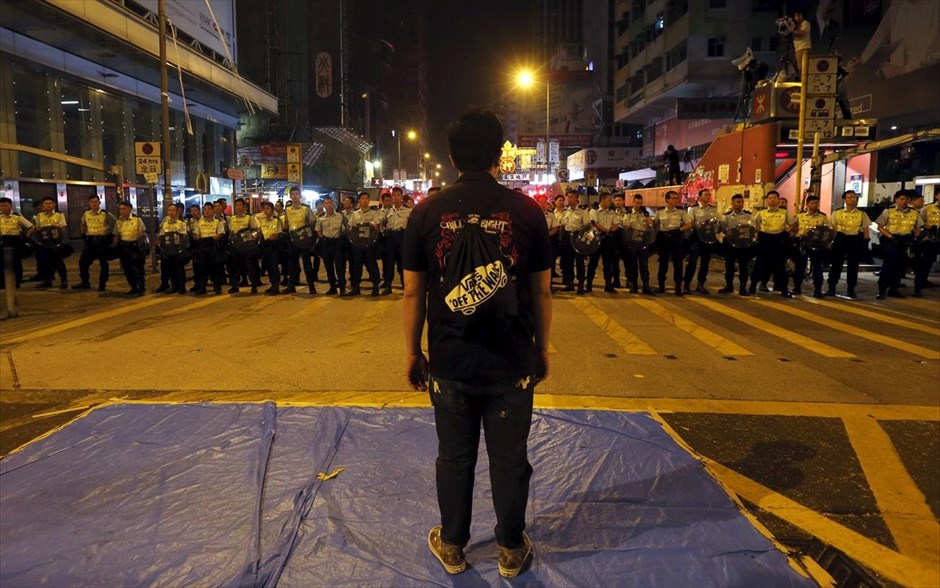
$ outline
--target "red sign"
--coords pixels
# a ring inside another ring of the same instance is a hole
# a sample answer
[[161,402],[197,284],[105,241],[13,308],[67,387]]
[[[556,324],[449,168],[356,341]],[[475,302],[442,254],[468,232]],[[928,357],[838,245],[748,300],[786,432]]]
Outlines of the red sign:
[[243,170],[235,168],[227,168],[226,174],[229,179],[236,180],[244,180],[245,174]]

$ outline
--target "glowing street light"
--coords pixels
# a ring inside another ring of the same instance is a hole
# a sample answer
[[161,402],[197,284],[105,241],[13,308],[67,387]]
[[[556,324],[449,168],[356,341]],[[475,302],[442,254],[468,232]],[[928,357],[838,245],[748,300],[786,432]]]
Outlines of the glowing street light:
[[407,132],[407,136],[408,140],[414,140],[417,138],[417,134],[414,130],[410,130]]
[[424,154],[424,159],[429,159],[430,157],[430,153],[426,152]]
[[381,160],[376,160],[372,162],[374,168],[378,170],[379,169],[381,169],[382,165],[382,164]]
[[[546,93],[545,104],[546,111],[545,128],[545,143],[546,169],[550,170],[549,155],[549,149],[550,131],[549,124],[550,118],[549,114],[550,106],[550,82],[546,77],[545,82]],[[530,69],[524,68],[516,71],[515,78],[517,87],[524,89],[528,89],[533,88],[536,84],[536,78],[534,72]]]
[[527,69],[523,69],[518,71],[516,75],[517,84],[523,88],[528,88],[532,87],[535,83],[535,77],[532,71]]
[[437,163],[436,166],[437,169],[441,169],[442,167],[443,166],[439,163]]

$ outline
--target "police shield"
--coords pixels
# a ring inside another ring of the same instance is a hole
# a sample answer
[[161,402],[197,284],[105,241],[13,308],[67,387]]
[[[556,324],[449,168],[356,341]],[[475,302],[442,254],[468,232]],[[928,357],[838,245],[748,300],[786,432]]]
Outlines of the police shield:
[[583,256],[591,256],[599,250],[601,242],[598,232],[592,225],[576,232],[571,233],[570,236],[572,247],[577,254]]
[[259,247],[260,231],[255,228],[246,227],[236,232],[231,239],[231,245],[233,250],[239,253],[251,256],[259,254]]
[[826,251],[830,249],[835,236],[835,230],[827,224],[823,224],[808,229],[802,238],[802,245],[809,251]]
[[360,224],[349,226],[347,235],[353,247],[364,249],[372,245],[377,241],[379,231],[370,223],[360,223]]
[[58,247],[62,242],[62,232],[60,227],[56,226],[44,226],[39,228],[36,234],[39,245],[50,249]]
[[316,236],[313,227],[310,225],[305,225],[295,230],[290,230],[290,240],[292,245],[297,249],[303,252],[308,252],[312,250],[316,241]]
[[695,230],[697,238],[703,243],[710,245],[718,242],[719,238],[720,228],[718,220],[715,218],[709,218],[697,226]]
[[756,243],[758,236],[758,228],[752,220],[747,219],[730,228],[726,231],[725,242],[737,249],[745,249],[751,247]]
[[623,242],[626,247],[632,251],[639,251],[647,248],[651,245],[655,238],[656,230],[650,227],[629,225],[624,227],[621,233]]
[[159,236],[159,245],[161,253],[164,258],[172,257],[180,255],[186,252],[189,247],[189,239],[187,234],[179,232],[167,232]]

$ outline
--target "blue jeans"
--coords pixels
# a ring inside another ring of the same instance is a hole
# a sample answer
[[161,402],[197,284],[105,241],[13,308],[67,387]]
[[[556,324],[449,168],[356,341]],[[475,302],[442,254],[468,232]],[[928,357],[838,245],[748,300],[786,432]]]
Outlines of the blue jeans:
[[490,475],[496,519],[495,536],[499,545],[508,548],[522,547],[529,487],[532,470],[527,458],[527,441],[531,425],[535,379],[530,378],[495,384],[475,384],[439,379],[432,376],[429,389],[434,409],[439,448],[436,463],[437,490],[442,524],[442,539],[448,543],[465,546],[470,537],[474,475],[478,455],[481,421],[483,426],[490,465]]

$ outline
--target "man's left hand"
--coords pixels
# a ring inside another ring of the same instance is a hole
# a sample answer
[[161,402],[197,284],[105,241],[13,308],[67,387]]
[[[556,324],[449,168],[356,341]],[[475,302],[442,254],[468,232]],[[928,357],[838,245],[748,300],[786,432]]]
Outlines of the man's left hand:
[[427,391],[429,378],[428,360],[422,352],[416,355],[409,355],[406,360],[406,375],[411,386],[414,390]]

